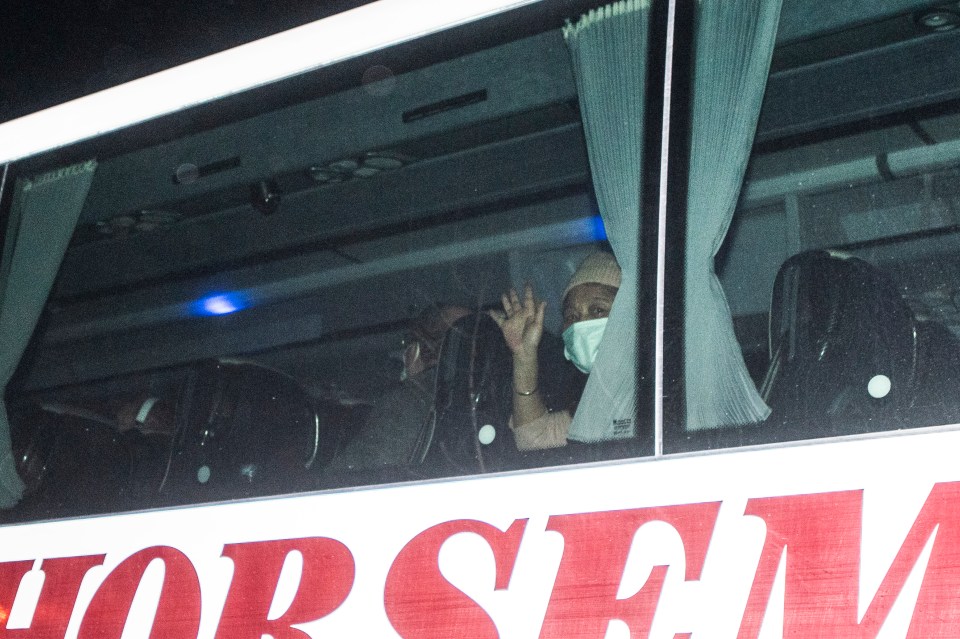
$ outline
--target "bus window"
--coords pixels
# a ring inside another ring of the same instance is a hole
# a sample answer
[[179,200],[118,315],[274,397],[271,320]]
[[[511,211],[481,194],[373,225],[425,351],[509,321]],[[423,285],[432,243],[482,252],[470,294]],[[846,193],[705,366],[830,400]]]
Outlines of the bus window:
[[692,95],[686,203],[676,198],[674,206],[687,208],[685,230],[674,235],[685,247],[684,295],[672,301],[676,321],[667,328],[684,343],[666,360],[682,382],[684,400],[666,404],[666,452],[755,444],[956,423],[960,412],[960,326],[957,322],[957,182],[960,111],[956,83],[960,49],[956,8],[888,5],[834,12],[828,20],[797,30],[798,3],[785,2],[778,17],[776,3],[734,3],[728,10],[695,15],[696,60],[690,60]]
[[[411,46],[389,49],[13,165],[10,233],[41,239],[30,225],[54,208],[77,219],[76,226],[56,230],[69,246],[50,249],[47,266],[63,262],[7,392],[12,444],[26,496],[9,517],[24,519],[103,512],[500,471],[652,453],[652,423],[637,418],[635,368],[640,205],[658,161],[642,162],[647,135],[645,90],[656,69],[647,67],[648,52],[662,46],[646,3],[631,1],[578,18],[592,3],[536,7],[487,19]],[[526,301],[528,289],[544,330],[534,347],[540,370],[521,380],[504,325]],[[534,418],[566,414],[563,430],[547,451],[518,444],[520,402],[541,411]],[[600,319],[607,329],[599,352],[574,365],[565,358],[564,328],[586,319]],[[565,322],[564,304],[580,286],[611,286],[616,294],[597,315],[590,299],[575,321]],[[624,86],[624,95],[607,96],[597,81]],[[593,55],[604,47],[619,54],[616,66]],[[602,266],[581,266],[599,253]]]

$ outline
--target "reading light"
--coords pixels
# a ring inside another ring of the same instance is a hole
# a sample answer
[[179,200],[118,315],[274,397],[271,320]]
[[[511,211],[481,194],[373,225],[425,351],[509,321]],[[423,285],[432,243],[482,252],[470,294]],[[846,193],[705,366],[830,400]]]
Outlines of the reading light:
[[105,220],[98,220],[95,224],[96,230],[101,236],[120,237],[136,233],[168,229],[181,219],[181,214],[175,211],[163,210],[147,210],[121,214]]
[[372,151],[355,158],[346,158],[324,164],[312,165],[307,171],[308,175],[318,184],[333,184],[340,183],[357,178],[369,178],[378,175],[382,172],[400,168],[415,161],[412,157],[389,151]]
[[932,33],[951,30],[960,25],[960,14],[950,8],[940,7],[936,7],[916,13],[914,18],[918,26],[925,31]]

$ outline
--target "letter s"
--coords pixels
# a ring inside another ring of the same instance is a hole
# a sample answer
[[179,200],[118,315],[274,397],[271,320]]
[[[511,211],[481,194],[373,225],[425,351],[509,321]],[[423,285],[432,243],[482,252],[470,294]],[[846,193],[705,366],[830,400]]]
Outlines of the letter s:
[[385,585],[384,602],[387,615],[395,630],[405,639],[498,639],[499,635],[495,625],[487,613],[470,598],[452,585],[441,574],[438,561],[440,549],[446,540],[457,533],[473,533],[483,538],[492,548],[496,564],[495,590],[505,589],[509,583],[526,522],[524,519],[515,521],[505,532],[485,523],[473,520],[458,520],[437,525],[419,534],[403,548],[390,568]]

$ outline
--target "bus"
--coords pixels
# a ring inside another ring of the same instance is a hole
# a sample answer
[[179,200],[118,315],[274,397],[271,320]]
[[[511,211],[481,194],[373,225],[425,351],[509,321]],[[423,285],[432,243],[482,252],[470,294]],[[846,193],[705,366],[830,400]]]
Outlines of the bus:
[[0,372],[0,622],[5,637],[202,639],[344,637],[555,639],[849,637],[960,638],[960,429],[960,3],[930,0],[824,3],[813,0],[376,0],[303,26],[0,124]]

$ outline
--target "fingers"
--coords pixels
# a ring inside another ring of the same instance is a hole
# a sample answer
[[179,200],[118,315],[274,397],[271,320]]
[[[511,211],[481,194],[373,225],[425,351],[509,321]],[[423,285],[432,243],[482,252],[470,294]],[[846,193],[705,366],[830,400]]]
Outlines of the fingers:
[[534,317],[537,313],[538,305],[542,303],[536,298],[531,284],[527,283],[524,288],[522,299],[516,289],[512,288],[507,292],[501,295],[501,302],[505,313],[506,319],[518,314],[522,314],[530,318]]
[[506,315],[504,312],[493,310],[489,310],[486,314],[490,317],[502,328],[506,320]]
[[523,302],[524,308],[534,314],[536,310],[536,303],[533,292],[532,286],[530,283],[526,283],[524,289],[524,297]]
[[536,306],[536,311],[534,317],[534,322],[538,327],[542,328],[544,321],[545,312],[546,306],[546,301],[540,301]]

